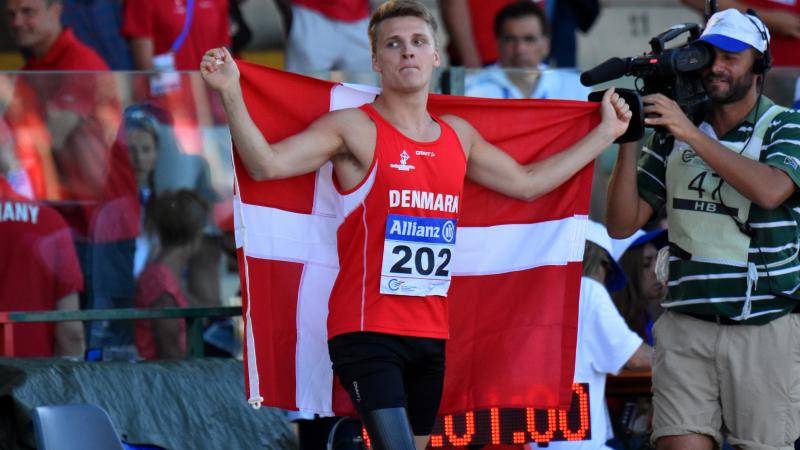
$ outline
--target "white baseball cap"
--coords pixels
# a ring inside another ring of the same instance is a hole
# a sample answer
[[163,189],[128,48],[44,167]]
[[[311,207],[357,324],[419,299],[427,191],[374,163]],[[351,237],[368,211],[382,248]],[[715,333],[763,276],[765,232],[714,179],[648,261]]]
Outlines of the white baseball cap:
[[699,40],[704,41],[724,51],[737,53],[752,47],[763,54],[767,48],[770,38],[769,31],[760,19],[752,15],[743,14],[734,8],[718,12],[711,16]]

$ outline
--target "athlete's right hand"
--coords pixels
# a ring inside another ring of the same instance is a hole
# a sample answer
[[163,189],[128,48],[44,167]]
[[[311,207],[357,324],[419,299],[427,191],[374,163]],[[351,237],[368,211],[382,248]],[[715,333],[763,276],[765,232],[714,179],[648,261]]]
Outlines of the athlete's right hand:
[[240,74],[237,65],[226,48],[221,47],[207,50],[201,60],[200,69],[201,75],[203,79],[209,87],[221,93],[238,86]]
[[627,129],[632,116],[629,106],[623,98],[618,95],[613,87],[606,90],[601,103],[601,126],[605,126],[610,132],[615,139],[625,133]]

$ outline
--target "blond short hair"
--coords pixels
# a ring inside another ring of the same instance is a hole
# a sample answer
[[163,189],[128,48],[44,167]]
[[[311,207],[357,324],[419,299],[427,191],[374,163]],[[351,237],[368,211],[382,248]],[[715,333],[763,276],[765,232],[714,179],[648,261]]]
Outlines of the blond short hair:
[[369,22],[368,31],[369,38],[373,55],[376,51],[377,45],[377,30],[380,23],[391,18],[404,17],[416,17],[426,22],[432,30],[434,41],[435,43],[438,26],[435,18],[428,8],[421,2],[417,0],[389,0],[380,5],[373,13]]

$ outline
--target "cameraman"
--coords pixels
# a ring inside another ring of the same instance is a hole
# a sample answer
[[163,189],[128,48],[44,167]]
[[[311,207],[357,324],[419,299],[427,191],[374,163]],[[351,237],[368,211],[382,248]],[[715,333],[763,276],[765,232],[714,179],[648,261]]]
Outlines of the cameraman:
[[708,449],[722,445],[724,429],[729,443],[738,448],[791,448],[800,431],[800,314],[791,314],[797,305],[800,270],[798,252],[800,196],[794,195],[800,182],[800,113],[777,106],[761,94],[764,73],[769,67],[769,34],[760,19],[729,9],[713,15],[700,39],[712,45],[715,56],[712,66],[701,71],[703,85],[711,101],[704,122],[696,128],[674,101],[660,94],[643,96],[646,125],[663,127],[669,134],[657,132],[644,148],[637,168],[636,143],[623,144],[609,184],[607,222],[611,236],[626,237],[645,224],[655,211],[666,206],[669,225],[669,252],[660,253],[660,265],[669,264],[669,294],[663,305],[666,310],[653,329],[656,346],[653,371],[654,412],[652,441],[661,449]]

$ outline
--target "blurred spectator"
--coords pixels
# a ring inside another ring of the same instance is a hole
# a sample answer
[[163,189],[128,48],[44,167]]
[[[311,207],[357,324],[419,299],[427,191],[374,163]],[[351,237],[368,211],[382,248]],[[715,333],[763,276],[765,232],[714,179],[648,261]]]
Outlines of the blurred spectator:
[[208,154],[215,155],[219,153],[219,137],[226,124],[225,114],[218,96],[209,94],[196,74],[179,74],[174,71],[197,71],[204,50],[215,47],[230,46],[229,0],[170,0],[166,3],[152,0],[126,0],[124,5],[123,34],[129,40],[133,54],[135,68],[145,70],[156,70],[160,72],[147,78],[138,77],[133,80],[133,99],[138,102],[151,102],[170,112],[173,131],[184,150],[193,155]]
[[[194,190],[210,203],[219,201],[219,196],[212,185],[210,169],[205,158],[196,151],[185,148],[176,135],[176,122],[171,110],[166,109],[158,102],[149,101],[137,104],[128,108],[127,113],[140,120],[145,120],[154,125],[159,154],[154,173],[154,185],[157,192],[168,190],[187,189]],[[226,188],[232,188],[232,181]]]
[[358,72],[367,72],[371,70],[371,51],[367,33],[370,11],[369,0],[276,0],[279,8],[284,17],[285,28],[288,32],[286,51],[286,70],[304,73],[335,70],[342,70]]
[[[209,204],[220,200],[210,183],[208,166],[202,156],[185,154],[174,136],[171,114],[154,103],[148,102],[131,105],[125,109],[119,143],[127,148],[136,175],[140,206],[143,213],[141,223],[142,233],[137,237],[133,269],[135,277],[140,277],[143,269],[159,251],[160,245],[154,214],[154,201],[161,193],[181,189],[191,190]],[[182,276],[187,293],[195,300],[195,306],[211,307],[220,306],[220,290],[219,263],[223,256],[223,235],[209,223],[193,248]],[[212,320],[211,331],[207,330],[207,335],[227,352],[235,346],[226,327],[232,326],[229,319]],[[207,347],[207,354],[219,355],[215,348]],[[223,340],[227,345],[220,345]]]
[[[188,267],[189,259],[200,241],[202,230],[206,223],[208,214],[208,205],[196,194],[190,190],[165,191],[157,197],[153,206],[153,216],[160,243],[160,249],[154,259],[146,266],[137,283],[136,308],[156,308],[197,306],[182,288],[183,275]],[[136,322],[136,345],[140,356],[145,359],[170,358],[182,358],[186,353],[185,319],[159,319],[157,320],[142,320]]]
[[149,220],[152,201],[155,197],[155,169],[160,153],[156,119],[140,105],[134,105],[125,109],[123,116],[123,123],[121,140],[127,146],[136,180],[140,210],[142,211],[140,224],[142,233],[136,238],[133,272],[137,278],[148,261],[152,250],[157,246],[157,241],[152,220]]
[[[495,18],[498,12],[504,7],[520,0],[439,0],[439,5],[446,31],[449,35],[448,52],[450,65],[471,68],[479,68],[485,65],[496,63],[498,57],[496,40],[492,31]],[[536,2],[543,8],[544,0]]]
[[493,19],[500,10],[511,3],[534,3],[545,11],[552,33],[549,59],[557,67],[576,67],[576,44],[575,33],[578,28],[585,33],[590,29],[599,13],[599,0],[438,0],[444,23],[450,39],[448,50],[451,65],[462,65],[469,68],[476,68],[496,62],[498,57],[492,32]]
[[[81,295],[82,305],[87,308],[132,307],[134,288],[132,271],[134,243],[139,227],[139,211],[133,174],[128,156],[124,149],[112,143],[120,121],[120,106],[113,74],[105,72],[57,74],[28,74],[17,79],[13,100],[19,104],[9,106],[8,119],[15,132],[25,128],[26,123],[36,119],[39,125],[46,124],[45,136],[50,148],[18,149],[23,154],[45,151],[41,161],[52,158],[58,177],[58,192],[48,199],[59,200],[52,204],[64,217],[71,229],[84,276],[85,288]],[[25,70],[108,70],[107,66],[94,51],[74,38],[69,29],[62,29],[60,19],[62,4],[57,0],[8,0],[7,7],[12,36],[26,57]],[[91,346],[132,344],[132,330],[124,324],[105,321],[92,323],[89,342]]]
[[50,135],[45,123],[45,119],[30,105],[31,101],[36,95],[31,85],[17,80],[22,77],[9,73],[0,73],[0,112],[11,128],[15,139],[16,160],[20,171],[24,172],[31,189],[31,198],[43,198],[54,199],[59,198],[58,177],[51,151],[50,142]]
[[[796,0],[717,0],[717,9],[720,11],[731,8],[744,12],[751,7],[767,27],[770,33],[770,48],[774,66],[781,66],[800,67],[800,1]],[[707,0],[680,0],[686,5],[702,13]]]
[[[527,98],[562,99],[585,100],[591,90],[580,84],[578,72],[567,69],[550,69],[543,62],[549,50],[549,38],[550,32],[544,12],[534,2],[515,2],[501,9],[495,18],[494,30],[499,58],[499,64],[492,65],[477,73],[468,75],[465,82],[465,95],[481,97],[514,99]],[[521,69],[508,71],[504,69]]]
[[633,370],[650,370],[652,348],[626,326],[624,320],[614,306],[607,289],[612,289],[624,284],[624,276],[612,258],[612,244],[604,226],[595,222],[589,222],[583,262],[583,275],[581,282],[574,383],[588,383],[591,424],[591,440],[570,442],[550,442],[548,449],[590,449],[609,448],[604,445],[613,435],[605,398],[606,374],[618,374],[622,368]]
[[61,17],[62,26],[71,28],[79,40],[93,48],[103,59],[112,70],[131,70],[133,66],[130,50],[121,33],[122,9],[122,0],[62,0],[63,6]]
[[658,251],[667,244],[666,239],[666,230],[657,230],[646,233],[640,230],[627,239],[614,241],[614,256],[625,271],[628,281],[627,287],[612,294],[616,305],[629,327],[636,332],[649,344],[653,346],[652,327],[662,311],[661,303],[667,295],[667,287],[665,283],[657,279],[655,269]]
[[[123,125],[115,142],[122,147],[131,158],[139,187],[139,196],[148,196],[166,190],[189,189],[195,191],[210,203],[219,201],[219,196],[211,182],[210,168],[206,160],[202,156],[186,150],[176,137],[174,119],[172,113],[153,100],[129,105],[123,113]],[[141,131],[135,135],[138,145],[149,143],[151,138],[156,146],[156,155],[147,152],[148,156],[156,158],[136,162],[129,146],[129,131]],[[232,181],[227,187],[232,187]]]
[[[83,283],[80,268],[67,225],[55,210],[26,198],[15,192],[7,177],[14,165],[14,145],[10,130],[0,119],[0,311],[44,311],[51,310],[70,311],[79,309],[78,291],[82,289]],[[13,355],[19,357],[82,356],[84,349],[83,327],[80,322],[14,324],[14,342]]]
[[[158,251],[159,239],[153,228],[151,202],[142,198],[143,193],[150,198],[166,191],[184,189],[193,191],[209,204],[219,205],[221,199],[211,184],[208,164],[201,155],[186,154],[176,137],[171,113],[152,101],[133,105],[126,109],[124,127],[119,144],[126,147],[133,158],[129,130],[135,130],[133,136],[136,140],[133,144],[143,150],[149,150],[149,144],[155,144],[158,157],[150,161],[155,166],[148,169],[146,161],[133,162],[140,165],[142,182],[149,183],[144,177],[152,179],[152,185],[139,189],[144,215],[142,220],[143,232],[137,239],[136,263],[134,273],[139,274],[143,266]],[[219,263],[222,257],[221,234],[210,221],[205,229],[200,243],[195,246],[185,274],[187,289],[197,302],[197,306],[213,307],[220,305]],[[149,169],[149,175],[144,174]]]
[[576,67],[577,63],[576,59],[577,49],[576,32],[579,30],[585,33],[589,31],[599,14],[600,10],[600,0],[546,0],[548,16],[550,20],[552,30],[550,60],[553,65],[564,68]]
[[[0,141],[6,141],[5,144],[0,143],[0,145],[6,145],[5,153],[0,155],[2,159],[1,163],[5,169],[5,178],[13,191],[22,196],[29,199],[35,198],[33,185],[30,177],[23,164],[19,160],[19,156],[16,151],[16,143],[13,142],[13,133],[4,118],[0,117]],[[0,75],[0,116],[4,113],[13,94],[13,82],[8,76]]]
[[197,70],[202,56],[206,49],[229,45],[230,41],[228,6],[228,0],[176,0],[164,2],[149,0],[125,0],[124,6],[123,35],[129,39],[135,68],[142,70]]
[[147,205],[155,191],[154,178],[155,169],[159,154],[158,141],[155,123],[142,111],[138,109],[126,109],[124,126],[128,148],[137,182],[137,187],[141,207]]
[[242,13],[240,3],[242,3],[246,0],[229,0],[229,12],[231,23],[231,53],[238,58],[241,52],[252,39],[252,32],[245,19]]
[[23,70],[108,70],[108,66],[98,54],[88,46],[77,39],[70,28],[62,28],[60,18],[63,7],[61,0],[6,0],[7,19],[12,38],[20,48],[26,61]]
[[[618,261],[625,274],[628,281],[624,288],[616,291],[611,294],[617,308],[630,329],[637,333],[648,344],[653,346],[652,327],[662,310],[661,303],[667,295],[667,285],[656,278],[655,265],[658,250],[667,244],[666,230],[660,229],[649,232],[639,230],[627,239],[612,239],[612,257]],[[616,435],[614,441],[609,444],[618,449],[645,448],[651,432],[652,400],[650,396],[635,397],[630,395],[607,398],[612,417],[616,419],[615,425]]]

